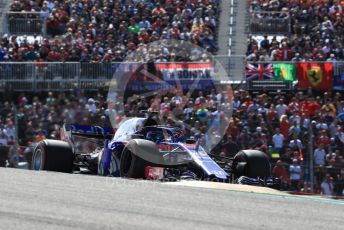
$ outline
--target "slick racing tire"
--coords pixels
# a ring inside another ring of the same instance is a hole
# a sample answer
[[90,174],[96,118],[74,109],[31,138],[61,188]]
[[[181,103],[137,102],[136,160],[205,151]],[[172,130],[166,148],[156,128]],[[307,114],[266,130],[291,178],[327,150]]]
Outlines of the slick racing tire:
[[0,167],[6,167],[6,163],[8,159],[9,160],[8,156],[9,152],[9,148],[6,146],[0,146]]
[[73,168],[74,157],[73,150],[70,144],[67,142],[55,140],[43,140],[38,144],[34,150],[32,160],[32,170],[41,170],[61,172],[70,173],[72,172]]
[[121,156],[120,163],[120,176],[122,177],[140,179],[144,179],[145,177],[145,170],[146,166],[151,165],[153,165],[143,159],[132,153],[129,149],[125,148]]
[[271,168],[269,160],[265,153],[255,150],[245,150],[238,152],[235,156],[233,162],[233,168],[232,170],[234,173],[235,178],[239,178],[241,176],[245,176],[255,178],[259,177],[264,178],[271,176]]

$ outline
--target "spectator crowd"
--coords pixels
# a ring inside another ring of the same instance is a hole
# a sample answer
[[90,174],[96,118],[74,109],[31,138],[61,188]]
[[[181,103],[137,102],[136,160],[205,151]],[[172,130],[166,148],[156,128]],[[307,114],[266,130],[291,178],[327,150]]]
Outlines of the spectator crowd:
[[[15,36],[4,35],[0,40],[0,61],[57,61],[104,62],[129,60],[130,61],[147,61],[157,57],[168,60],[174,60],[174,53],[181,48],[166,44],[175,39],[191,43],[213,53],[217,51],[216,38],[216,32],[218,24],[219,6],[219,0],[190,0],[186,1],[174,0],[159,0],[83,1],[70,1],[38,0],[34,1],[16,0],[10,6],[11,12],[18,12],[18,14],[11,14],[9,20],[13,21],[24,16],[19,13],[25,13],[26,18],[41,18],[46,20],[47,37],[40,39],[36,36],[29,40],[25,36],[20,39]],[[200,60],[202,53],[190,57],[186,51],[185,57],[181,56],[177,61]],[[159,42],[159,47],[150,47],[146,45],[152,42]],[[135,50],[142,49],[141,55],[134,55]]]
[[[274,20],[281,25],[272,25],[277,27],[280,26],[284,27],[286,32],[284,37],[280,40],[275,37],[269,39],[268,35],[274,35],[274,31],[267,31],[266,36],[259,42],[251,37],[248,42],[247,61],[331,61],[344,60],[344,1],[340,0],[316,0],[312,1],[306,0],[254,0],[249,2],[251,11],[258,22],[260,18],[265,18],[274,24]],[[266,28],[271,25],[263,20],[261,22],[254,24],[260,28]],[[281,19],[284,19],[284,24],[279,23]],[[288,25],[290,21],[290,33],[289,35]],[[256,23],[253,19],[252,23]]]

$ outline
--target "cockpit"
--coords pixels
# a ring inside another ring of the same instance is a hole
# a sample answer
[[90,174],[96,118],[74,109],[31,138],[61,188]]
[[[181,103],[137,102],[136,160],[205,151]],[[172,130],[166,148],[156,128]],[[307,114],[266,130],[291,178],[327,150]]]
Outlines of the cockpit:
[[114,140],[119,141],[123,141],[127,139],[130,139],[136,136],[145,139],[150,140],[156,143],[165,142],[163,141],[170,142],[183,142],[184,138],[184,132],[180,129],[175,127],[163,126],[158,126],[156,121],[152,119],[146,118],[132,118],[122,123],[114,136]]

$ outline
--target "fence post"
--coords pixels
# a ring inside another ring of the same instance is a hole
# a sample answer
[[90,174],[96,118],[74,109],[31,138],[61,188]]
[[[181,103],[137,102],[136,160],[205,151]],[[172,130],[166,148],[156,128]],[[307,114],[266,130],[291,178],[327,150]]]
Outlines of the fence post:
[[314,190],[314,167],[313,150],[314,146],[313,145],[313,125],[312,121],[310,121],[309,130],[309,144],[308,142],[309,148],[309,154],[310,168],[309,166],[310,173],[311,191],[313,194]]
[[47,19],[45,16],[42,21],[42,25],[43,23],[42,28],[42,33],[43,37],[47,37]]
[[33,75],[33,79],[32,90],[35,91],[37,90],[37,79],[38,75],[36,65],[35,67],[35,63],[32,63],[33,72],[32,70]]
[[19,143],[18,132],[18,121],[17,112],[17,108],[15,104],[13,102],[12,104],[12,108],[14,115],[14,121],[15,131],[15,135],[14,140],[15,138],[16,143]]
[[2,31],[1,30],[2,34],[0,35],[6,34],[4,33],[8,34],[9,32],[9,22],[8,17],[9,17],[8,13],[3,13],[3,16],[2,14],[1,20],[3,24]]
[[77,67],[78,70],[76,76],[77,80],[76,78],[77,84],[77,89],[80,89],[81,87],[80,83],[81,73],[81,62],[79,62],[78,64],[77,62],[78,69]]

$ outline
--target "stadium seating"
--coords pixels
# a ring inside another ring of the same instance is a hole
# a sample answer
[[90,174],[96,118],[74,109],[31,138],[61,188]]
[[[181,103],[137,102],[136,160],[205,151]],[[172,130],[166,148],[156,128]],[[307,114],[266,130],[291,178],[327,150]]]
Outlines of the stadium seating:
[[[247,53],[249,61],[327,61],[344,60],[344,42],[343,38],[344,30],[344,1],[338,0],[331,1],[319,0],[315,1],[305,0],[294,0],[290,1],[280,0],[250,0],[250,10],[256,14],[260,12],[284,12],[289,14],[291,26],[291,34],[287,34],[284,38],[279,41],[275,39],[265,39],[259,43],[258,41],[251,39],[248,45],[248,49]],[[269,14],[264,13],[259,15],[262,17]]]
[[[156,41],[168,41],[172,39],[179,39],[187,41],[204,48],[211,52],[216,52],[217,48],[216,41],[216,29],[218,24],[219,0],[190,0],[185,2],[177,0],[156,0],[134,1],[127,0],[117,1],[36,1],[15,0],[10,6],[10,10],[16,12],[39,12],[39,17],[46,19],[47,36],[43,40],[31,43],[26,41],[17,44],[7,36],[2,38],[0,61],[31,61],[35,60],[52,61],[67,61],[98,62],[121,61],[131,54],[135,49],[145,44]],[[145,51],[144,55],[136,57],[134,61],[143,61],[155,56],[163,55],[167,61],[175,51],[172,47],[168,49],[160,50],[149,49]],[[20,16],[20,14],[11,14],[11,18]],[[202,58],[198,56],[196,60]],[[35,13],[34,17],[38,17]]]

